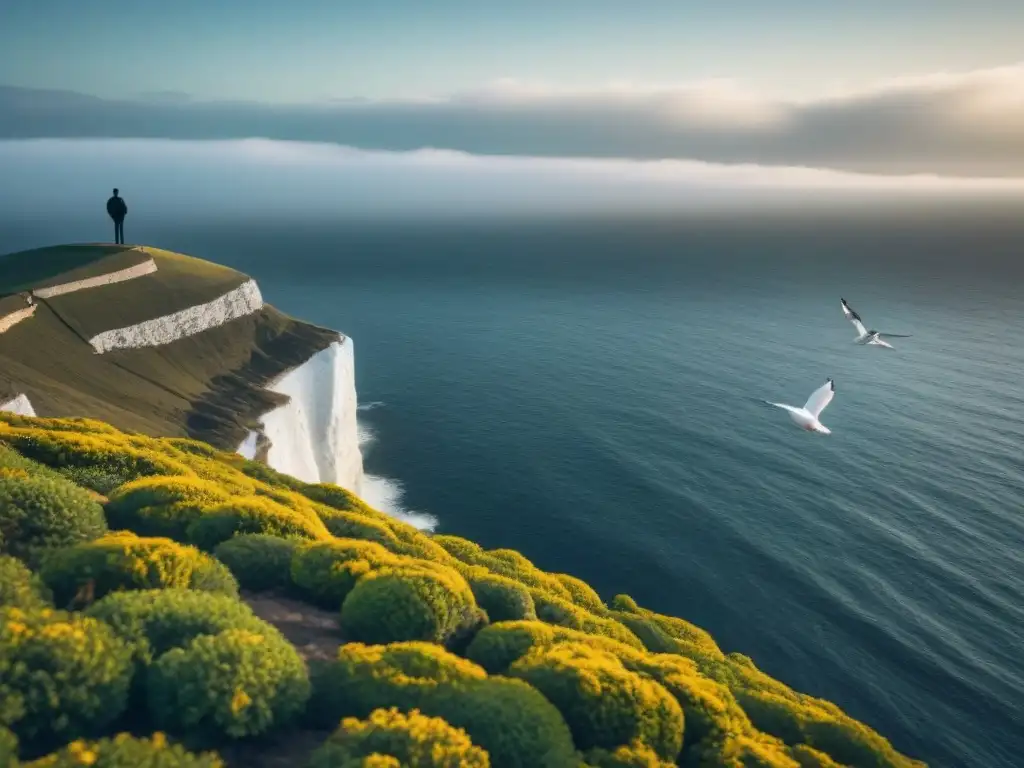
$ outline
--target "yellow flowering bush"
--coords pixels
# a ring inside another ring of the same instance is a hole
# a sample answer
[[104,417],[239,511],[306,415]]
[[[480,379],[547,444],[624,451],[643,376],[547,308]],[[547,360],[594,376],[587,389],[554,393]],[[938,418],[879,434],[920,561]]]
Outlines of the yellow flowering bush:
[[25,765],[25,768],[82,768],[86,766],[93,768],[224,768],[225,764],[215,753],[194,754],[184,749],[181,745],[171,743],[159,732],[148,738],[138,738],[125,733],[95,741],[75,741],[58,751]]
[[531,619],[537,619],[533,598],[526,587],[511,579],[497,575],[483,569],[485,573],[478,575],[469,575],[467,579],[477,603],[487,614],[491,622]]
[[292,646],[246,629],[230,629],[215,635],[201,635],[185,647],[168,651],[149,667],[147,691],[150,714],[158,726],[172,732],[236,738],[254,736],[287,726],[303,711],[310,694],[310,685],[306,668],[301,658]]
[[409,642],[376,647],[353,643],[340,647],[337,660],[320,669],[314,679],[314,694],[306,713],[311,722],[322,727],[346,716],[365,718],[375,709],[395,706],[403,710],[418,709],[427,716],[438,717],[468,733],[473,743],[487,752],[494,768],[561,768],[578,765],[569,729],[558,710],[538,691],[520,680],[488,677],[483,669],[430,643]]
[[423,570],[416,568],[399,568],[375,572],[362,577],[345,599],[341,611],[341,625],[346,636],[355,642],[384,643],[399,641],[425,640],[444,644],[460,630],[482,620],[468,584],[457,572],[445,569]]
[[215,557],[227,566],[243,588],[255,591],[261,591],[289,587],[291,561],[299,542],[295,539],[288,539],[266,534],[241,534],[221,543],[214,550]]
[[238,534],[262,533],[284,537],[297,537],[315,540],[325,540],[331,537],[322,521],[312,513],[304,514],[284,506],[269,499],[254,496],[247,498],[235,498],[209,508],[188,526],[186,536],[190,542],[207,551],[211,551],[219,544]]
[[110,525],[118,529],[130,530],[140,535],[165,536],[183,541],[188,525],[201,516],[207,507],[228,500],[229,494],[212,482],[196,477],[176,477],[156,476],[138,479],[119,487],[111,496],[105,508]]
[[48,551],[98,538],[108,531],[102,508],[87,491],[62,478],[29,473],[24,470],[0,469],[0,551],[27,561],[31,564],[38,563]]
[[613,750],[595,749],[586,752],[586,765],[590,768],[674,768],[676,762],[663,760],[648,746],[639,742],[635,742],[618,747]]
[[19,559],[6,555],[0,555],[0,606],[10,606],[26,610],[47,607],[51,601],[48,591],[35,574],[26,567]]
[[87,608],[86,615],[102,621],[133,647],[136,657],[145,665],[172,649],[184,647],[197,637],[204,635],[215,635],[229,629],[244,629],[281,643],[287,642],[273,626],[258,618],[247,605],[227,595],[178,589],[161,589],[112,593]]
[[344,766],[364,765],[364,760],[371,757],[392,757],[404,768],[491,768],[487,752],[473,745],[465,731],[453,727],[440,718],[427,716],[414,709],[406,715],[395,708],[374,710],[367,719],[345,718],[325,744],[315,752],[307,768],[340,768]]
[[508,674],[524,680],[539,690],[559,709],[571,729],[576,745],[581,749],[601,748],[612,749],[637,741],[648,746],[664,760],[674,761],[682,748],[683,714],[678,702],[660,685],[652,680],[627,670],[615,655],[577,642],[534,650],[512,665]]
[[560,574],[552,574],[570,594],[571,602],[580,607],[600,615],[607,613],[608,609],[598,594],[589,584],[574,576],[558,573]]
[[116,720],[125,708],[133,668],[130,647],[108,627],[97,620],[48,609],[27,611],[14,608],[0,608],[0,726],[10,727],[24,743],[37,744],[71,739],[95,733]]
[[291,580],[299,592],[307,599],[316,604],[329,609],[339,609],[347,596],[360,578],[373,571],[388,567],[398,567],[405,561],[375,542],[347,539],[337,539],[328,541],[304,543],[296,549],[291,566]]
[[57,551],[48,558],[41,571],[42,579],[53,592],[56,603],[63,606],[69,604],[86,590],[90,599],[100,598],[113,591],[165,587],[177,587],[237,595],[239,586],[225,565],[193,547],[179,544],[167,538],[143,538],[127,531],[117,531],[96,540]]
[[616,619],[596,615],[570,601],[538,589],[530,589],[531,595],[534,601],[537,617],[544,622],[610,638],[639,649],[645,648],[642,641],[627,627]]

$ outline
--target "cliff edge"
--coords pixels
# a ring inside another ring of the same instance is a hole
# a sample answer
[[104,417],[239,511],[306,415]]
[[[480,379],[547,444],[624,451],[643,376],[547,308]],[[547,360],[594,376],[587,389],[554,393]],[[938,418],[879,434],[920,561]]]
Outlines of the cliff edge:
[[357,493],[361,491],[362,461],[358,448],[352,340],[341,333],[292,318],[265,303],[257,283],[240,272],[199,259],[147,246],[80,244],[29,250],[0,257],[0,410],[46,417],[82,416],[105,421],[119,428],[154,436],[189,437],[260,460],[303,481],[335,483]]

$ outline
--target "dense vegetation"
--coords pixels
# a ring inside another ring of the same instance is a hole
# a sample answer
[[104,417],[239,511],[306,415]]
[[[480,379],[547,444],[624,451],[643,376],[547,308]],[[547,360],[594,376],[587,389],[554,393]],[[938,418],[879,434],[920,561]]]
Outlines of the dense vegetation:
[[[564,768],[832,768],[905,768],[921,764],[897,753],[885,739],[829,703],[801,694],[762,673],[744,656],[723,652],[706,632],[682,620],[648,611],[624,594],[606,602],[582,580],[543,571],[516,551],[484,549],[456,536],[430,536],[372,509],[340,487],[304,484],[257,463],[184,439],[153,439],[87,420],[28,419],[0,413],[0,765],[62,766],[259,766],[271,743],[308,744],[285,763],[313,768]],[[331,612],[335,642],[319,657],[253,609],[269,598],[310,613]]]

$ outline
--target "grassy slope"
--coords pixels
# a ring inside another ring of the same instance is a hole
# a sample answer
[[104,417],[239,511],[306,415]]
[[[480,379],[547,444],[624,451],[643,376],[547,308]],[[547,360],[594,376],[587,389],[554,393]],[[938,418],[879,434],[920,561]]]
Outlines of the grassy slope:
[[[0,256],[0,295],[7,294],[83,278],[130,266],[132,262],[110,268],[119,262],[112,260],[101,268],[96,262],[122,254],[128,254],[130,259],[135,252],[133,248],[121,245],[101,244],[84,244],[41,248]],[[67,280],[62,279],[65,274],[70,274]]]
[[[133,280],[40,301],[36,314],[0,336],[0,397],[26,392],[37,413],[44,416],[80,415],[105,420],[120,428],[156,435],[195,437],[229,450],[238,445],[256,418],[281,402],[280,397],[262,390],[273,378],[301,363],[339,337],[336,333],[287,317],[271,307],[203,333],[156,348],[95,354],[85,339],[104,330],[121,327],[212,300],[248,279],[234,270],[165,251],[145,249],[158,263],[158,272]],[[78,259],[77,280],[91,275],[80,267],[90,253],[99,255],[89,263],[97,275],[110,270],[103,266],[110,256],[105,246],[53,249],[61,265],[76,263],[64,251]],[[3,257],[0,264],[18,263],[18,280],[47,254],[34,250],[31,259]],[[55,276],[37,268],[33,275],[52,282]]]

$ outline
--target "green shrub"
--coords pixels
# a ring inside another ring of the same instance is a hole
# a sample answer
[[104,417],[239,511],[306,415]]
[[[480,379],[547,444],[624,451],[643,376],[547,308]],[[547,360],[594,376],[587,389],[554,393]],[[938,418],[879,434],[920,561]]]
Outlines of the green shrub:
[[18,743],[16,735],[6,727],[0,726],[0,766],[7,768],[17,768],[18,764]]
[[143,476],[164,475],[187,475],[191,472],[180,462],[153,451],[133,446],[130,437],[98,422],[74,424],[74,420],[49,420],[54,428],[47,430],[44,419],[31,419],[31,426],[20,426],[13,422],[0,421],[0,439],[8,443],[25,456],[53,468],[72,466],[95,467],[132,479]]
[[162,589],[112,593],[89,607],[85,614],[102,621],[133,646],[136,655],[143,664],[147,664],[171,649],[185,647],[196,637],[217,634],[230,629],[245,629],[282,643],[286,641],[273,626],[258,618],[246,604],[226,595],[178,589]]
[[402,559],[375,542],[342,539],[330,541],[299,544],[292,561],[291,572],[292,583],[306,599],[325,608],[337,610],[360,578],[373,571],[388,567],[397,567],[404,563]]
[[596,591],[590,585],[578,578],[567,574],[550,574],[559,581],[571,595],[571,601],[576,605],[599,615],[607,613],[607,608]]
[[4,552],[36,565],[47,551],[99,538],[108,530],[102,508],[87,491],[66,480],[33,474],[21,469],[0,469],[0,547]]
[[313,723],[324,726],[346,716],[365,718],[375,709],[395,706],[403,710],[419,709],[425,715],[442,718],[451,725],[466,731],[474,744],[486,750],[495,768],[563,768],[577,764],[574,758],[575,749],[567,726],[556,708],[536,690],[519,680],[487,677],[483,669],[434,645],[425,643],[397,643],[386,646],[373,646],[351,643],[340,648],[337,660],[321,669],[314,682],[314,695],[307,712]]
[[13,557],[5,555],[0,555],[0,606],[8,606],[28,610],[48,607],[51,603],[50,595],[37,576],[31,571],[19,560]]
[[443,644],[453,637],[458,630],[474,622],[479,614],[469,587],[460,575],[450,569],[446,572],[403,568],[372,573],[362,578],[347,596],[341,608],[341,623],[346,636],[354,641],[374,644],[401,641],[424,640]]
[[305,515],[268,499],[255,497],[236,498],[207,509],[204,514],[190,524],[186,532],[187,540],[207,551],[211,551],[219,544],[239,534],[267,534],[282,537],[295,537],[316,540],[329,538],[330,534],[319,519],[312,513]]
[[295,489],[308,499],[336,510],[357,512],[380,520],[386,523],[391,519],[385,514],[370,507],[353,493],[339,486],[330,484],[309,484]]
[[583,750],[595,748],[613,749],[637,741],[650,747],[663,759],[673,761],[682,749],[683,713],[677,701],[658,683],[627,670],[613,654],[580,644],[562,644],[550,648],[534,650],[511,666],[509,674],[524,680],[536,688],[559,709],[571,729],[576,745]]
[[254,591],[263,591],[279,588],[286,588],[290,583],[291,562],[298,543],[296,539],[287,539],[267,534],[242,534],[227,540],[218,545],[214,551],[215,556],[228,567],[243,588]]
[[530,594],[533,598],[538,619],[544,622],[610,638],[638,649],[643,649],[644,645],[638,637],[626,626],[613,618],[595,615],[567,600],[538,589],[532,589]]
[[329,739],[311,758],[308,768],[332,768],[365,765],[362,761],[372,756],[385,756],[394,758],[403,768],[490,768],[490,761],[486,752],[473,745],[465,731],[453,727],[440,718],[425,716],[416,709],[407,714],[392,708],[374,710],[366,721],[346,717]]
[[125,708],[132,673],[131,650],[109,627],[96,620],[52,610],[24,611],[14,608],[0,608],[0,725],[10,727],[24,743],[35,744],[63,741],[95,733],[116,720]]
[[400,544],[398,537],[386,523],[376,519],[356,512],[335,510],[326,507],[316,511],[330,533],[334,536],[341,538],[350,538],[373,541],[394,552]]
[[528,589],[520,584],[510,579],[487,572],[485,575],[467,577],[477,603],[487,614],[491,622],[537,619],[533,600]]
[[664,761],[648,746],[637,741],[629,745],[621,746],[613,750],[594,749],[587,752],[585,756],[587,765],[593,768],[674,768],[675,763],[670,761]]
[[655,652],[676,653],[689,657],[701,664],[710,666],[725,660],[725,656],[710,635],[704,630],[682,619],[665,616],[639,607],[631,597],[619,594],[612,602],[613,611],[610,615],[643,639],[646,647]]
[[268,641],[263,635],[242,629],[231,629],[215,635],[198,636],[186,647],[173,649],[161,656],[149,669],[147,688],[151,716],[160,727],[173,731],[239,738],[258,735],[287,725],[303,711],[310,694],[310,685],[305,665],[295,649],[287,643]]
[[48,557],[40,575],[51,590],[58,605],[67,605],[87,591],[87,602],[118,590],[176,587],[238,595],[238,584],[225,565],[192,547],[178,544],[168,538],[141,538],[128,531],[118,531],[96,540],[58,551]]
[[95,768],[224,768],[224,763],[215,753],[195,754],[186,751],[181,745],[169,743],[164,735],[158,732],[149,738],[138,738],[126,733],[96,741],[75,741],[58,751],[29,764],[25,768],[81,768],[86,765]]
[[64,477],[77,485],[107,496],[130,479],[126,476],[101,467],[89,466],[68,466],[59,469],[59,473]]
[[136,480],[119,487],[111,496],[105,508],[111,527],[130,530],[140,535],[165,536],[180,541],[186,540],[186,531],[189,524],[201,516],[206,508],[224,501],[230,496],[215,483],[195,477],[175,477],[157,476]]

